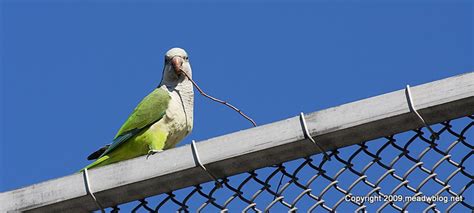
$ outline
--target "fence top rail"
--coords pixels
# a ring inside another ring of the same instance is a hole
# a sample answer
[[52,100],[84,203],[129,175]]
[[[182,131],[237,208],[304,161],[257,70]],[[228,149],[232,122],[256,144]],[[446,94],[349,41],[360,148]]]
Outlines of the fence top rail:
[[[217,177],[221,178],[256,169],[319,153],[319,149],[305,138],[299,116],[249,129],[209,139],[195,144],[202,163]],[[210,177],[196,164],[191,146],[187,145],[168,150],[148,158],[140,157],[89,171],[90,186],[96,197],[104,207],[107,207],[210,181]],[[423,123],[410,111],[404,89],[365,99],[312,113],[306,114],[306,122],[310,134],[326,151],[405,131],[422,127]],[[80,211],[89,211],[98,209],[93,200],[87,193],[82,173],[66,176],[10,191],[0,193],[0,212],[17,211],[27,211],[44,212],[73,210]],[[428,124],[432,124],[447,120],[474,114],[474,72],[472,72],[412,87],[411,91],[415,106]]]

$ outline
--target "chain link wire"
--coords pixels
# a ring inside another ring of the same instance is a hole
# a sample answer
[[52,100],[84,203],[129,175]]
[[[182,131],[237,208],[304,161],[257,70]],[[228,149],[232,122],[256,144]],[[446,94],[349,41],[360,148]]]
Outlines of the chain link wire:
[[110,212],[172,212],[318,212],[349,211],[366,212],[395,211],[436,212],[440,211],[469,212],[474,211],[473,186],[473,160],[474,146],[472,142],[473,134],[474,116],[467,116],[459,119],[443,122],[432,127],[441,138],[437,140],[431,139],[425,128],[410,131],[358,144],[328,152],[331,162],[319,155],[315,155],[221,179],[218,180],[223,187],[219,188],[216,183],[210,182],[166,193],[110,208]]

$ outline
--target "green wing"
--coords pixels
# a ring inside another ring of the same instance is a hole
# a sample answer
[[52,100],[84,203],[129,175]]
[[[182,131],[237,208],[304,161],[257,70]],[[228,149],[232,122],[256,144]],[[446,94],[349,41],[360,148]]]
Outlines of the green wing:
[[149,125],[154,123],[162,118],[168,106],[169,101],[171,98],[168,92],[161,88],[158,88],[144,98],[138,105],[131,114],[127,120],[122,126],[114,138],[117,138],[125,133],[134,129],[141,129]]
[[161,88],[157,88],[143,99],[134,110],[126,121],[119,130],[114,139],[112,144],[101,154],[99,158],[109,153],[121,144],[125,142],[137,134],[143,129],[148,127],[161,119],[165,114],[169,101],[171,98],[168,92]]

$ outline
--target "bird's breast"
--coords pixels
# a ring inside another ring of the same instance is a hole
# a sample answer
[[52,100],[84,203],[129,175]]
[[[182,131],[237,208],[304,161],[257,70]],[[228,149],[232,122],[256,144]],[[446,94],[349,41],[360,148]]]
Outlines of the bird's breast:
[[184,94],[180,94],[177,90],[170,92],[171,98],[165,115],[164,120],[169,131],[168,139],[166,144],[167,148],[173,147],[192,131],[193,123],[193,113],[192,104],[190,107],[189,98]]

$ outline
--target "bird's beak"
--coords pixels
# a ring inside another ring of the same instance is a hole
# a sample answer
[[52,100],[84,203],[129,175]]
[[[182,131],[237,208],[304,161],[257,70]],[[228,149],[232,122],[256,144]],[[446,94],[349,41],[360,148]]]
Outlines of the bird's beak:
[[173,57],[171,61],[172,66],[174,70],[177,75],[181,75],[180,74],[182,70],[183,59],[180,57]]

